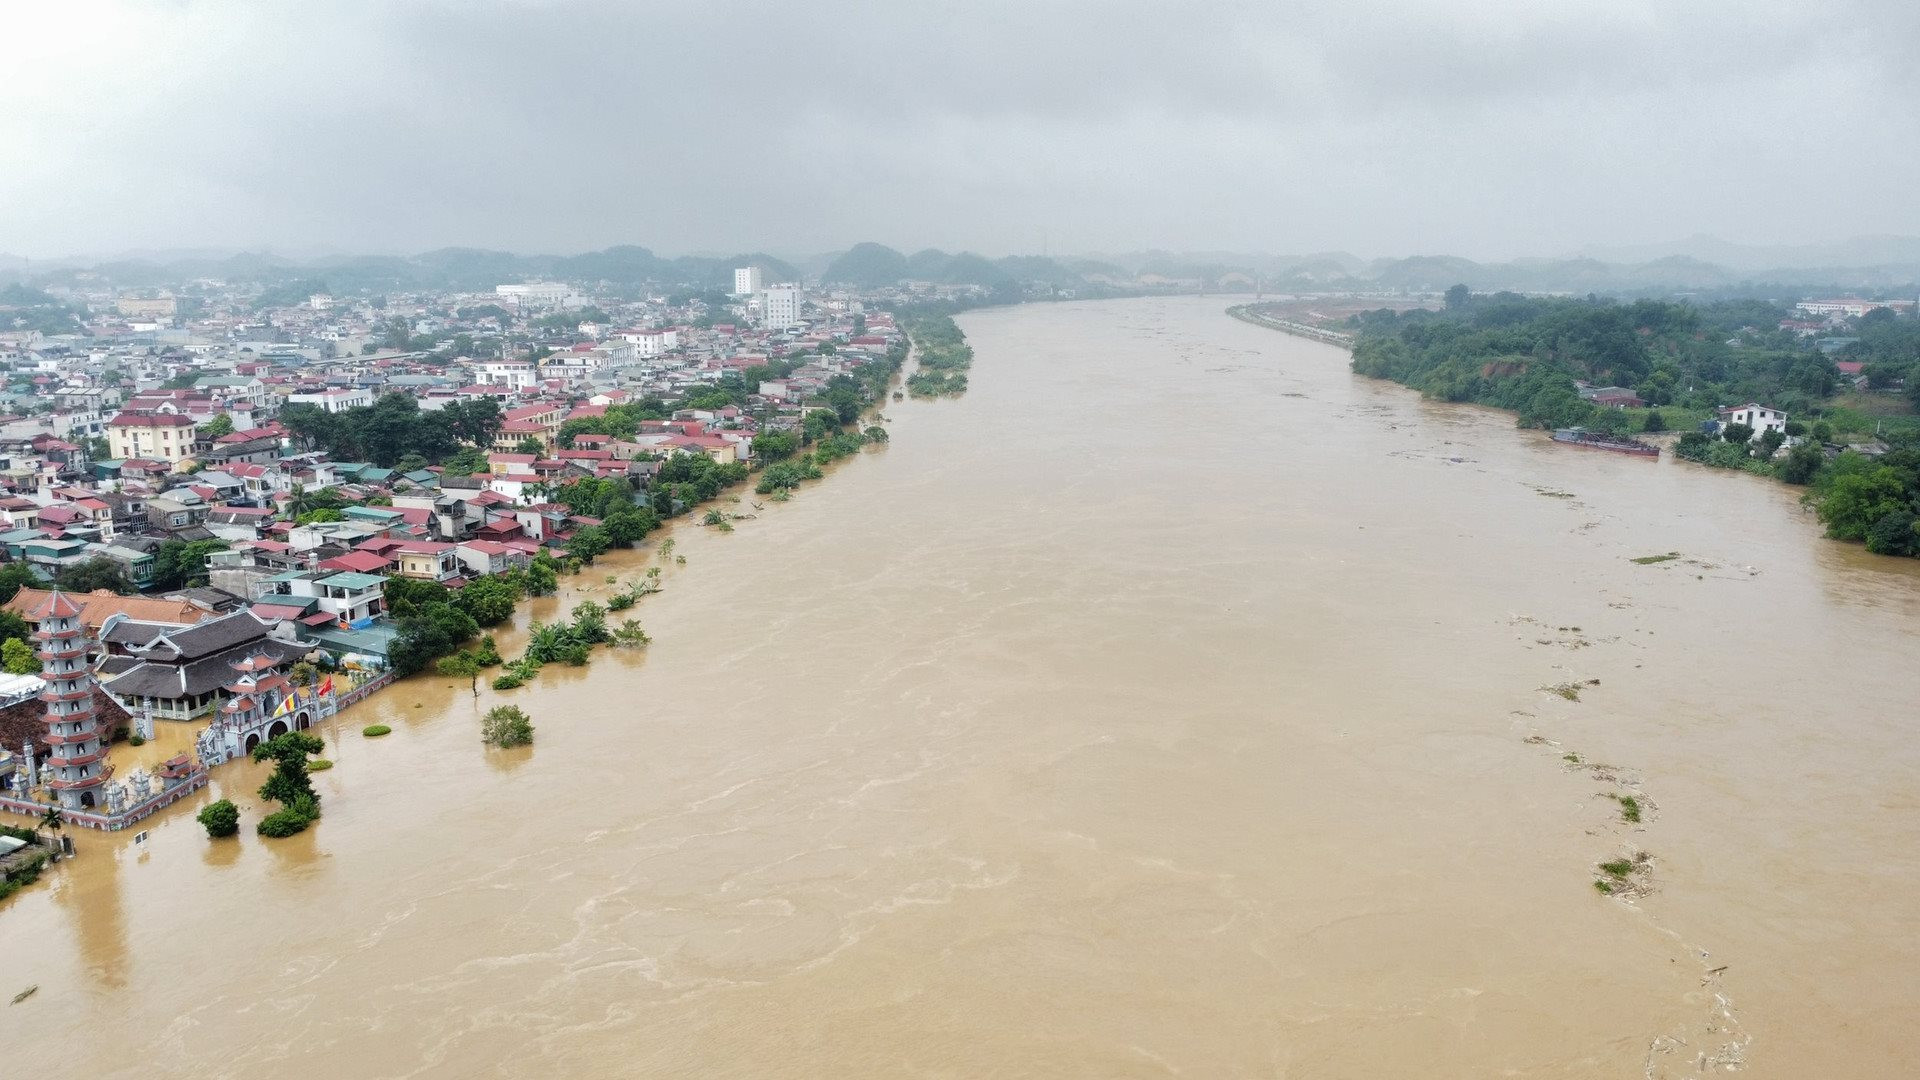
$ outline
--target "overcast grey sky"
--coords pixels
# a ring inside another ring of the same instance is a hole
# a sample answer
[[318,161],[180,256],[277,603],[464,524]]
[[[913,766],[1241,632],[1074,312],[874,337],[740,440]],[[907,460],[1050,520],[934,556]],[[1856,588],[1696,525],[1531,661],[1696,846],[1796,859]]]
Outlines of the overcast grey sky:
[[0,251],[39,256],[198,246],[409,252],[452,244],[561,252],[638,242],[661,252],[834,249],[862,239],[1001,254],[1158,248],[1290,252],[1557,254],[1586,244],[1659,241],[1704,231],[1747,242],[1813,241],[1867,232],[1920,233],[1920,5],[1908,0],[1327,0],[1257,3],[983,0],[962,4],[828,0],[766,4],[592,0],[25,0],[7,7],[10,44],[0,65]]

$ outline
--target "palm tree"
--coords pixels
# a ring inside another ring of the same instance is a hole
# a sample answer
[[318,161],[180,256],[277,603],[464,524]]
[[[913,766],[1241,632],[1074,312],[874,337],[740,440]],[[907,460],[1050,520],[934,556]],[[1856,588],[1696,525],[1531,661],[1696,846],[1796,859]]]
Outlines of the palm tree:
[[57,806],[48,806],[41,817],[42,826],[56,833],[64,826],[64,819],[61,809]]

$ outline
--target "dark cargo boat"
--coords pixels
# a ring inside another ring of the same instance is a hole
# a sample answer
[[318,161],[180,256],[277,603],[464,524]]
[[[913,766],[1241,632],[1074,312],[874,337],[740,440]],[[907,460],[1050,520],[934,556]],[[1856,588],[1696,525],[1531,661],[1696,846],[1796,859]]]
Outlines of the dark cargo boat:
[[1657,446],[1635,439],[1589,431],[1579,427],[1555,430],[1552,435],[1553,441],[1589,448],[1646,457],[1657,457],[1661,451]]

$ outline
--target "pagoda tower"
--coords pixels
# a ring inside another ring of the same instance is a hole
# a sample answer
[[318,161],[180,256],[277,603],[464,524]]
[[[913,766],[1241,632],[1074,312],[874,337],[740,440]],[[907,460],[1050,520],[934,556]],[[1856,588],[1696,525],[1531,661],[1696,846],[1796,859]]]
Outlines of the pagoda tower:
[[45,686],[39,698],[46,706],[47,783],[62,807],[68,810],[104,809],[101,790],[107,779],[103,765],[108,750],[95,709],[95,684],[87,654],[88,644],[80,605],[57,590],[27,617],[38,626],[39,653]]

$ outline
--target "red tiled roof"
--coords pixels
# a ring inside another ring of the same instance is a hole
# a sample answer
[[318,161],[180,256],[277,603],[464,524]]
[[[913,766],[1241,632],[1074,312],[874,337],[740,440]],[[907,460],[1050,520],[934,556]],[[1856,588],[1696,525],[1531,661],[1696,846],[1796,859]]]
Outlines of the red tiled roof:
[[316,568],[324,570],[337,570],[364,573],[382,573],[391,565],[391,560],[378,554],[364,550],[357,550],[319,562]]
[[27,616],[28,621],[37,622],[51,617],[70,618],[80,615],[83,610],[82,606],[62,592],[56,589]]
[[175,427],[194,426],[194,421],[185,415],[174,413],[146,413],[126,410],[109,422],[109,427]]

